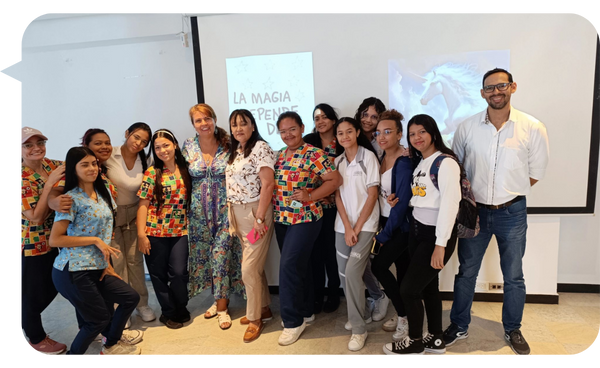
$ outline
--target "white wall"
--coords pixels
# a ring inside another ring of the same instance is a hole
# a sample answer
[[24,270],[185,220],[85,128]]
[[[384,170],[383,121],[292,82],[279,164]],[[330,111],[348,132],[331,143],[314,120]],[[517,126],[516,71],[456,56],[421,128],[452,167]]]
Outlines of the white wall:
[[[54,18],[32,22],[23,38],[23,62],[4,71],[23,82],[23,124],[39,128],[49,136],[48,156],[57,158],[64,157],[68,147],[79,144],[78,139],[88,127],[106,127],[115,145],[121,143],[124,129],[134,121],[147,121],[154,129],[162,127],[173,128],[180,140],[193,134],[186,112],[196,101],[192,47],[184,48],[176,34],[181,31],[181,15],[116,15],[112,14]],[[546,277],[552,283],[600,284],[600,220],[596,215],[554,217],[529,216],[529,240],[525,259],[528,293],[552,294],[556,291],[536,282]],[[491,244],[482,269],[481,280],[491,282],[501,282],[495,245]],[[274,239],[268,257],[268,277],[270,285],[277,285],[279,252]],[[456,264],[451,263],[443,275],[441,285],[443,290],[450,290]],[[572,164],[587,166],[587,159]],[[225,127],[226,119],[220,119],[219,125]],[[216,111],[222,118],[228,111]],[[600,195],[596,201],[596,212],[600,204]],[[66,141],[63,145],[53,144],[62,140]]]

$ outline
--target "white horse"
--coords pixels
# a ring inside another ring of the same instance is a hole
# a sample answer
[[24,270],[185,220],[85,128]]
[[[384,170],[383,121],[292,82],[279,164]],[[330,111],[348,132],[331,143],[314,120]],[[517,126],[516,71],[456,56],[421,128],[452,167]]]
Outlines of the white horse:
[[444,117],[445,128],[440,132],[447,135],[456,129],[457,125],[468,117],[485,108],[485,101],[480,97],[481,79],[482,75],[476,71],[476,67],[471,64],[456,64],[449,62],[439,66],[435,67],[422,78],[426,90],[422,93],[420,101],[422,105],[426,105],[436,96],[442,94],[447,107],[447,111]]

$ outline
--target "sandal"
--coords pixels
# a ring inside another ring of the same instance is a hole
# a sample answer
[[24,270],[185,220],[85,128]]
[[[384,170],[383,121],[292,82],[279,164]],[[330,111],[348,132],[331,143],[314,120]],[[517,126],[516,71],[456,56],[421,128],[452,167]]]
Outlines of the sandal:
[[206,319],[210,319],[216,316],[217,316],[217,304],[215,301],[212,306],[205,312],[204,317]]
[[[232,321],[228,313],[228,309],[224,311],[219,311],[217,312],[218,318],[219,327],[223,330],[229,329],[232,325]],[[224,325],[225,323],[229,323],[228,327],[223,327],[223,323]]]

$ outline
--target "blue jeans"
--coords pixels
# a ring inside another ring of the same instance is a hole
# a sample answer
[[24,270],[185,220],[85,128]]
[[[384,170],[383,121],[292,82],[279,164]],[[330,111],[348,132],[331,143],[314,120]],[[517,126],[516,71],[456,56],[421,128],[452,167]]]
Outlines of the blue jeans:
[[[129,317],[140,301],[140,295],[124,281],[114,276],[105,276],[102,281],[99,280],[103,270],[69,271],[67,262],[62,271],[55,268],[52,269],[52,279],[59,293],[75,307],[80,330],[71,344],[68,354],[84,354],[97,335],[101,332],[107,339],[105,346],[112,346],[118,342]],[[114,303],[119,305],[114,311]]]
[[523,199],[506,208],[494,210],[483,208],[479,208],[480,226],[480,233],[473,239],[460,239],[458,244],[459,272],[455,277],[454,288],[454,299],[450,316],[451,322],[466,330],[471,320],[470,313],[474,295],[476,282],[483,258],[492,235],[495,235],[497,240],[504,283],[504,293],[502,313],[502,320],[505,331],[510,331],[520,328],[526,296],[526,291],[523,273],[522,262],[526,246],[527,215],[526,206],[526,200]]

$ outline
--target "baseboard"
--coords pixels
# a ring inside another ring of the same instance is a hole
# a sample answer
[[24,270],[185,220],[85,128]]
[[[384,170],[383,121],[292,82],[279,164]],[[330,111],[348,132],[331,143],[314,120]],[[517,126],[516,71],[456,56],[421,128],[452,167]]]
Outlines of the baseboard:
[[557,283],[557,291],[560,292],[586,293],[600,293],[600,285],[596,284],[569,284]]
[[[558,304],[558,295],[528,294],[525,298],[525,303],[546,304]],[[595,293],[599,292],[599,285],[569,285],[561,287],[559,283],[558,292],[568,292],[585,293],[583,292]],[[502,293],[475,293],[473,300],[477,302],[497,302],[502,303],[504,296]],[[454,300],[454,293],[451,291],[441,291],[440,294],[442,300]],[[269,286],[269,292],[272,294],[279,294],[279,286]],[[340,287],[340,296],[344,296],[344,291]],[[325,295],[327,295],[327,290],[325,290]],[[562,289],[570,289],[568,290],[560,290]]]
[[[559,295],[550,295],[530,294],[526,294],[526,303],[545,304],[559,304]],[[492,302],[503,302],[503,293],[478,293],[476,292],[474,296],[474,301]],[[453,292],[440,292],[442,300],[453,300]]]

